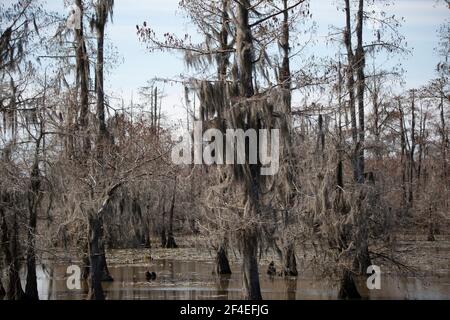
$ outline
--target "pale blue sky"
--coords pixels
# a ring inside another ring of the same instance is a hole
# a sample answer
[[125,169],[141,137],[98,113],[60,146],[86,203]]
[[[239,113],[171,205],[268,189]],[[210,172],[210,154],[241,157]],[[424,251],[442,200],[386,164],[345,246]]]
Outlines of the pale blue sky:
[[[124,95],[128,100],[132,93],[137,96],[138,88],[145,85],[146,81],[156,76],[160,77],[175,78],[186,70],[181,56],[168,53],[149,53],[139,41],[136,35],[136,25],[146,21],[160,34],[167,32],[182,34],[194,31],[178,8],[178,0],[115,0],[114,23],[109,25],[107,33],[123,59],[123,63],[114,69],[106,79],[109,93],[118,96]],[[406,88],[415,87],[425,83],[434,76],[434,71],[439,58],[433,53],[438,41],[437,34],[438,27],[450,17],[450,11],[444,6],[444,1],[430,0],[396,0],[394,6],[388,10],[398,16],[403,16],[406,20],[401,30],[413,52],[411,56],[402,58],[403,67],[407,71],[406,78]],[[324,43],[330,25],[342,26],[344,22],[343,13],[335,9],[340,0],[311,0],[311,10],[314,19],[318,25],[317,44],[308,50],[320,56],[328,55],[333,56],[336,48],[327,47]],[[185,115],[180,107],[183,93],[179,86],[172,87],[167,84],[164,89],[167,95],[164,104],[164,111],[173,119],[185,119]],[[48,0],[49,9],[64,10],[63,0]],[[297,68],[294,62],[293,69]]]

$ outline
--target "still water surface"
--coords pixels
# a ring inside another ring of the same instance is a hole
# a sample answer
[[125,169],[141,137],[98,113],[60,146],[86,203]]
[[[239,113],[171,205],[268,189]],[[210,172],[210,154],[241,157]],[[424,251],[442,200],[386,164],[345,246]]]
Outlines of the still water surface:
[[[242,282],[240,274],[236,271],[232,276],[219,278],[211,273],[214,266],[211,262],[191,261],[186,262],[166,259],[152,262],[148,267],[124,265],[111,266],[110,271],[115,280],[111,283],[104,283],[105,294],[109,300],[209,300],[213,299],[226,300],[237,300],[242,299]],[[450,299],[450,277],[426,278],[382,276],[382,290],[368,292],[361,281],[360,288],[361,292],[369,299]],[[328,281],[305,277],[296,279],[271,278],[265,275],[261,275],[261,286],[264,299],[271,300],[324,300],[335,299],[337,295],[337,288]],[[82,290],[71,291],[67,289],[65,273],[68,265],[61,265],[50,267],[38,267],[38,284],[41,300],[72,300],[85,299],[87,292],[84,285]],[[145,271],[156,271],[157,279],[152,282],[146,282],[145,277]],[[239,270],[239,266],[234,265],[232,270]]]

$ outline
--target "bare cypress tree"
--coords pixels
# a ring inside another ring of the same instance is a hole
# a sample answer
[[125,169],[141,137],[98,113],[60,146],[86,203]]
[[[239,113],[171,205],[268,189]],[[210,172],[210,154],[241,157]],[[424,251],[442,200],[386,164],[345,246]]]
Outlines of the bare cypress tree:
[[[357,184],[364,184],[365,179],[364,174],[365,166],[364,162],[365,134],[365,94],[365,76],[364,72],[365,64],[365,53],[363,45],[364,5],[364,0],[358,1],[356,29],[357,43],[356,52],[354,52],[352,44],[352,17],[350,0],[345,0],[345,12],[346,26],[344,30],[344,43],[347,50],[347,86],[351,116],[352,132],[352,136],[354,147],[352,162],[354,174],[354,179]],[[364,221],[358,229],[358,237],[360,238],[357,246],[354,267],[357,273],[364,274],[371,263],[368,249],[367,230],[361,226],[366,224]],[[359,298],[353,279],[352,271],[344,271],[340,292],[339,294],[340,298]],[[358,106],[359,122],[358,126],[356,114],[356,102]],[[357,79],[356,84],[354,77],[355,72]],[[355,99],[355,90],[357,93]]]
[[[222,3],[220,39],[220,50],[223,52],[218,54],[218,78],[223,84],[224,88],[228,77],[229,61],[229,53],[227,52],[230,48],[229,39],[229,27],[230,19],[229,15],[230,5],[230,0],[223,0]],[[221,242],[217,251],[216,260],[216,270],[217,274],[222,275],[228,275],[232,273],[227,254],[228,240],[228,236],[225,234]],[[220,119],[224,115],[219,115]]]
[[[239,243],[243,261],[243,282],[245,293],[245,298],[251,300],[261,300],[262,298],[259,278],[258,255],[258,228],[257,224],[259,212],[260,188],[259,165],[247,165],[243,169],[247,171],[248,177],[243,181],[245,193],[245,207],[243,218],[248,221],[252,221],[247,227],[242,230],[239,236]],[[236,16],[236,55],[237,65],[239,69],[239,97],[244,100],[251,98],[254,94],[253,79],[253,42],[252,33],[249,21],[249,12],[251,5],[249,0],[244,0],[237,3]],[[248,123],[248,128],[259,129],[259,119],[251,118]]]
[[[114,2],[113,0],[98,0],[95,4],[95,16],[91,21],[91,28],[95,29],[97,38],[97,55],[95,79],[96,89],[96,112],[98,124],[97,135],[97,157],[99,160],[100,166],[98,174],[104,175],[106,173],[104,165],[104,155],[105,149],[110,143],[110,138],[106,124],[105,103],[104,80],[104,52],[105,30],[107,22],[111,19],[112,21]],[[98,212],[89,212],[90,242],[89,246],[90,250],[91,272],[91,288],[90,299],[103,300],[104,296],[100,281],[113,281],[108,269],[107,264],[104,237],[103,215],[111,208],[104,204]]]
[[[282,0],[283,19],[282,24],[281,36],[279,44],[282,54],[282,63],[279,72],[279,82],[280,86],[283,90],[283,99],[284,107],[282,111],[282,121],[281,128],[284,134],[282,158],[287,167],[283,173],[279,175],[280,179],[285,180],[281,185],[285,186],[287,181],[287,187],[280,190],[284,198],[288,200],[284,207],[288,208],[293,202],[293,195],[291,190],[293,186],[292,159],[292,119],[292,79],[290,63],[291,46],[290,39],[290,30],[291,26],[289,5],[287,0]],[[295,252],[295,243],[294,239],[286,239],[283,245],[283,271],[285,276],[298,276],[297,264]],[[290,213],[286,213],[286,216],[282,219],[285,225],[284,228],[288,228],[291,221]]]

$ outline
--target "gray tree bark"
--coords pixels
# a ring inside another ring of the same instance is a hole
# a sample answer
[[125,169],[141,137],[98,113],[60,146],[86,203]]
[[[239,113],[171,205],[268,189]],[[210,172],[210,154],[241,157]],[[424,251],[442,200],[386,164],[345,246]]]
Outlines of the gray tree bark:
[[[25,294],[22,288],[21,282],[19,274],[20,268],[20,264],[18,258],[19,254],[18,241],[18,230],[17,217],[15,213],[12,216],[12,227],[10,232],[7,222],[4,207],[0,204],[0,213],[2,237],[1,241],[5,263],[7,266],[8,281],[6,291],[6,300],[22,300],[25,298]],[[2,203],[9,203],[10,199],[8,195],[2,194]]]
[[[242,0],[237,4],[236,27],[236,37],[237,57],[239,72],[239,92],[242,99],[250,98],[254,95],[253,80],[253,42],[251,30],[249,23],[249,9],[251,6],[249,0]],[[240,244],[243,262],[243,278],[245,294],[245,298],[249,300],[262,300],[259,278],[258,257],[258,232],[256,226],[250,226],[243,230],[240,237]],[[250,165],[250,169],[252,181],[245,181],[247,203],[244,218],[257,220],[259,195],[259,169],[257,165]],[[252,119],[248,125],[250,129],[258,129],[258,124],[254,122],[257,119]]]
[[75,31],[77,48],[76,49],[77,80],[79,82],[80,98],[80,115],[78,120],[83,139],[83,150],[84,156],[87,156],[91,148],[91,144],[89,134],[89,63],[84,35],[83,16],[84,8],[82,0],[76,0],[75,3],[81,10],[81,28]]
[[101,245],[103,231],[103,227],[98,216],[96,217],[96,213],[89,213],[89,249],[90,271],[90,283],[88,297],[89,300],[105,300],[105,298],[101,282],[103,273],[102,258],[103,253],[101,249],[102,243]]
[[36,255],[35,250],[36,240],[37,222],[38,210],[41,198],[40,189],[41,180],[40,182],[39,157],[40,137],[36,145],[35,157],[31,173],[30,189],[28,196],[29,215],[27,253],[27,275],[25,292],[27,300],[39,300],[37,284],[36,265]]
[[173,195],[171,205],[169,217],[169,227],[167,239],[166,248],[171,249],[179,248],[178,247],[175,240],[173,231],[174,217],[174,213],[176,197],[177,187],[177,183],[175,179],[174,186]]
[[[225,89],[225,84],[227,80],[228,72],[228,68],[230,63],[229,58],[227,51],[229,48],[229,20],[230,0],[223,0],[222,3],[221,29],[220,36],[220,50],[223,52],[218,55],[218,77],[219,81],[223,82]],[[225,235],[217,251],[216,258],[216,271],[218,275],[227,275],[232,274],[227,254],[227,239]],[[222,113],[217,116],[221,119],[222,117]]]
[[[365,136],[365,75],[364,71],[365,67],[365,53],[363,45],[364,5],[364,0],[359,0],[358,4],[356,30],[357,42],[356,53],[353,52],[352,39],[352,20],[350,0],[345,0],[345,6],[346,26],[344,32],[344,41],[347,51],[347,86],[351,116],[352,132],[352,137],[354,145],[354,151],[352,161],[355,183],[361,185],[365,183],[365,156],[364,152]],[[357,246],[353,264],[353,268],[356,273],[365,274],[367,268],[371,265],[368,247],[368,234],[367,223],[365,213],[357,209],[362,216],[357,218],[356,228]],[[360,298],[351,271],[345,271],[342,280],[339,298]],[[356,103],[358,104],[359,124],[356,115]],[[356,84],[354,78],[355,72],[357,79]],[[341,237],[346,238],[345,233]],[[355,100],[355,89],[357,93]],[[340,167],[342,171],[341,163]]]

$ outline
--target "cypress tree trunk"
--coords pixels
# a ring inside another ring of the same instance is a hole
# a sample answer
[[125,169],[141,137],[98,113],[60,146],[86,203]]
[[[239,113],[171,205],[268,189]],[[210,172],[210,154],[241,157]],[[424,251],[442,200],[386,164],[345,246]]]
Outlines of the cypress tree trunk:
[[101,254],[100,263],[100,269],[102,270],[101,281],[106,282],[113,282],[114,280],[109,271],[106,258],[106,249],[105,247],[104,234],[103,219],[100,215],[99,220],[99,222],[101,226],[100,233],[100,237],[101,241],[99,241]]
[[83,251],[82,261],[83,265],[82,272],[82,279],[87,280],[89,279],[90,273],[90,262],[89,247],[89,243],[86,243],[85,249]]
[[407,169],[406,158],[406,137],[404,119],[404,114],[402,108],[401,102],[399,97],[398,104],[398,109],[400,117],[399,116],[399,121],[401,140],[400,138],[401,144],[401,159],[402,181],[402,204],[404,207],[407,206],[407,201],[406,178],[406,173]]
[[412,90],[411,95],[412,95],[411,100],[412,98],[411,105],[411,147],[409,155],[409,187],[408,204],[411,209],[413,207],[414,197],[414,193],[413,187],[414,181],[415,161],[416,139],[415,128],[416,130],[416,126],[415,103],[415,92],[416,91]]
[[169,228],[166,246],[166,248],[171,249],[179,248],[178,247],[175,240],[173,232],[174,214],[175,203],[176,199],[176,179],[175,181],[173,196],[170,210],[169,223]]
[[364,8],[364,0],[359,0],[359,6],[357,16],[357,46],[355,59],[356,59],[355,63],[357,71],[357,95],[359,119],[359,141],[357,149],[358,158],[357,167],[357,181],[360,185],[365,183],[365,100],[365,74],[364,70],[366,65],[365,58],[365,51],[363,45]]
[[257,258],[258,254],[258,246],[257,233],[253,230],[244,230],[242,236],[241,249],[243,257],[243,271],[244,295],[244,299],[249,300],[256,300],[254,301],[262,300],[259,278],[258,262]]
[[104,45],[105,27],[104,23],[97,22],[97,53],[96,76],[96,91],[97,101],[96,108],[98,123],[98,134],[97,143],[98,155],[100,158],[102,157],[104,148],[107,142],[108,133],[107,130],[105,116],[105,105],[104,82]]
[[[440,114],[441,130],[442,142],[441,140],[442,147],[441,145],[442,151],[442,169],[444,181],[446,184],[448,181],[447,179],[449,174],[447,167],[448,167],[447,162],[447,157],[449,145],[449,140],[447,127],[446,123],[445,110],[444,112],[445,104],[443,100],[447,98],[442,89],[441,93],[440,106]],[[448,202],[446,202],[446,208],[448,208]]]
[[[286,206],[289,207],[293,199],[291,189],[293,185],[293,176],[289,169],[293,159],[291,151],[293,147],[292,140],[292,117],[291,113],[292,109],[292,80],[290,64],[290,40],[289,19],[288,0],[283,0],[283,19],[282,32],[279,44],[282,54],[282,63],[279,74],[279,81],[280,85],[284,90],[284,105],[283,114],[285,115],[281,125],[282,132],[284,132],[284,146],[282,154],[287,166],[285,174],[279,178],[286,179],[289,183],[289,189],[281,191],[288,194],[286,194],[287,201]],[[283,254],[284,276],[298,276],[297,265],[295,254],[295,245],[293,239],[287,239]],[[286,211],[285,223],[284,227],[286,230],[289,225],[290,215],[289,211]]]
[[88,300],[104,300],[105,298],[101,282],[103,273],[103,263],[102,259],[103,253],[101,250],[101,236],[103,227],[100,221],[99,217],[92,213],[89,216],[89,248],[90,270],[90,286],[88,296]]
[[[352,44],[352,20],[350,0],[345,0],[345,7],[346,25],[344,33],[344,41],[347,51],[347,86],[351,116],[352,136],[354,147],[352,163],[354,175],[354,180],[358,188],[362,186],[365,182],[365,119],[365,105],[364,101],[365,95],[365,53],[363,45],[363,40],[364,0],[359,0],[358,5],[356,29],[357,43],[356,53],[354,55]],[[367,267],[371,265],[368,247],[368,228],[365,214],[360,210],[361,206],[358,206],[359,217],[355,223],[356,231],[356,240],[357,246],[353,264],[354,271],[360,274],[365,274]],[[343,274],[341,282],[341,287],[339,293],[339,298],[344,299],[357,299],[361,297],[357,290],[352,272],[347,270]],[[339,162],[338,185],[343,182],[342,162]],[[356,113],[356,102],[358,103],[359,123],[359,128]],[[346,239],[347,235],[343,233],[340,238]],[[354,78],[355,72],[357,79],[356,84]],[[355,100],[355,90],[358,92]]]
[[357,180],[358,178],[358,150],[357,146],[358,142],[357,122],[356,113],[355,85],[354,72],[355,62],[352,44],[352,36],[351,17],[351,13],[350,0],[345,0],[346,25],[344,33],[344,43],[346,47],[347,51],[347,68],[346,72],[347,82],[347,88],[349,99],[349,106],[351,117],[351,126],[352,138],[355,148],[352,159],[352,162],[354,174],[354,179]]
[[361,299],[361,296],[358,291],[355,283],[353,274],[350,271],[346,270],[343,275],[340,286],[339,295],[338,293],[338,298],[342,300],[346,300]]
[[25,293],[28,300],[39,300],[37,284],[36,267],[35,244],[36,240],[35,238],[37,226],[37,212],[40,201],[40,175],[38,157],[39,142],[36,151],[36,155],[31,174],[31,183],[30,190],[28,195],[29,209],[28,241],[27,254],[27,279]]
[[[365,91],[366,87],[365,74],[364,70],[366,65],[365,56],[365,50],[363,44],[364,9],[364,0],[359,0],[359,4],[357,18],[357,34],[358,42],[356,54],[357,60],[358,97],[359,127],[359,140],[358,175],[357,181],[360,185],[365,183]],[[371,261],[368,248],[369,242],[368,218],[364,212],[360,210],[362,216],[359,224],[360,230],[360,241],[358,241],[358,246],[356,260],[355,264],[360,275],[365,275],[368,267],[372,264]]]
[[[249,98],[254,95],[253,80],[253,43],[251,29],[249,23],[249,9],[251,6],[249,0],[242,0],[237,5],[236,38],[237,58],[239,70],[240,96],[243,99]],[[259,278],[258,259],[258,228],[254,222],[251,226],[247,226],[242,232],[240,239],[240,244],[243,262],[243,269],[244,295],[247,300],[262,300]],[[259,165],[247,165],[251,174],[251,181],[245,181],[246,199],[247,204],[244,215],[244,219],[258,221],[258,205],[260,189],[259,183],[260,175]],[[258,119],[250,119],[248,126],[249,129],[259,129]]]
[[25,294],[22,288],[21,281],[19,273],[20,272],[19,253],[18,235],[19,231],[18,230],[18,226],[16,214],[14,214],[13,229],[13,233],[11,239],[11,250],[12,262],[9,268],[9,286],[7,294],[7,300],[22,300],[25,298]]
[[0,301],[6,294],[6,292],[3,286],[2,281],[0,276]]
[[231,275],[232,273],[229,262],[227,256],[226,248],[226,244],[224,243],[222,244],[221,244],[218,251],[217,250],[216,263],[216,271],[218,275]]
[[163,210],[162,215],[162,226],[160,234],[161,243],[161,247],[164,248],[166,248],[167,244],[166,227],[166,219],[165,204],[163,204],[162,209]]
[[[3,206],[0,206],[0,213],[2,236],[1,240],[5,263],[8,267],[7,271],[8,277],[8,281],[6,291],[6,300],[21,300],[25,298],[25,294],[22,288],[21,282],[19,274],[20,266],[18,258],[18,227],[16,214],[13,214],[12,229],[10,233],[7,223]],[[4,195],[2,197],[2,202],[9,203],[9,197]]]
[[[222,3],[221,26],[220,39],[220,48],[222,51],[222,53],[218,55],[218,77],[219,81],[223,82],[224,89],[226,84],[228,74],[229,60],[229,54],[227,51],[229,48],[229,19],[230,0],[223,0]],[[216,260],[216,271],[218,275],[228,275],[232,274],[227,255],[227,239],[225,235],[222,243],[217,251]],[[219,119],[222,120],[222,114],[218,114]]]
[[[96,102],[96,110],[98,123],[97,140],[97,158],[104,176],[105,175],[104,160],[104,155],[105,149],[110,143],[110,136],[108,132],[106,124],[105,109],[104,76],[104,49],[105,27],[108,19],[108,15],[112,14],[112,7],[113,3],[108,3],[103,0],[96,3],[96,17],[95,24],[97,40],[97,51],[96,74],[95,80],[97,101]],[[103,281],[113,281],[107,266],[105,245],[104,242],[104,236],[103,221],[102,217],[103,211],[107,209],[104,204],[98,215],[93,218],[95,227],[93,231],[98,237],[97,244],[92,243],[91,247],[98,251],[99,257],[98,266],[92,264],[92,257],[91,260],[91,272],[97,272],[96,267],[100,268],[100,279]]]
[[162,248],[166,248],[167,244],[167,242],[166,231],[165,226],[163,226],[161,232],[161,246]]
[[230,5],[230,0],[223,0],[222,3],[221,29],[220,36],[220,48],[222,51],[222,53],[218,55],[218,75],[219,81],[226,81],[228,72],[229,60],[227,51],[229,48],[228,40],[229,34],[228,30],[229,30],[228,26],[229,22],[229,16],[228,12]]
[[292,97],[291,92],[292,84],[290,64],[290,42],[289,19],[288,0],[283,0],[283,11],[284,9],[283,18],[282,34],[280,40],[279,45],[283,54],[282,61],[282,65],[280,70],[279,81],[282,88],[288,90],[287,97],[288,101],[286,101],[287,111],[290,117],[291,107],[291,101]]
[[293,243],[291,243],[285,248],[283,256],[284,258],[284,270],[283,272],[285,276],[289,276],[296,277],[298,276],[297,265],[297,263],[295,253],[295,248]]
[[432,218],[432,211],[430,208],[430,215],[428,229],[428,234],[427,241],[431,242],[435,242],[436,240],[435,231],[435,224]]
[[[251,30],[249,23],[249,9],[251,6],[249,0],[243,0],[238,3],[237,8],[237,19],[236,28],[237,40],[236,44],[237,48],[237,57],[239,69],[240,91],[240,98],[245,99],[254,96],[253,79],[253,46]],[[251,300],[262,300],[259,280],[258,259],[258,235],[257,226],[252,225],[242,231],[241,242],[241,249],[243,257],[243,277],[245,293],[245,298]],[[244,215],[246,219],[257,219],[258,212],[259,190],[259,169],[258,165],[250,165],[251,181],[246,181],[246,191],[247,203]],[[252,129],[259,129],[258,119],[251,119],[247,126]]]
[[[97,245],[93,244],[91,240],[86,249],[86,253],[84,253],[82,258],[83,264],[82,274],[82,278],[86,280],[91,280],[90,285],[92,284],[92,280],[91,273],[93,273],[91,261],[92,261],[91,252],[91,246],[98,246],[100,254],[98,258],[99,260],[99,264],[100,282],[113,282],[114,280],[109,271],[106,258],[106,252],[105,245],[103,240],[99,240]],[[95,227],[98,224],[101,225],[101,228],[96,227],[97,228],[95,232],[96,232],[98,239],[104,239],[103,224],[103,219],[98,217],[98,222],[95,223]]]
[[[89,122],[88,118],[89,112],[89,63],[84,35],[83,18],[81,20],[81,28],[75,31],[77,48],[76,53],[77,75],[77,83],[79,80],[80,100],[80,112],[79,125],[80,125],[83,138],[83,150],[84,156],[87,156],[90,150],[91,146],[89,135]],[[83,17],[83,13],[84,9],[82,0],[76,0],[75,3],[81,10],[81,17]]]

